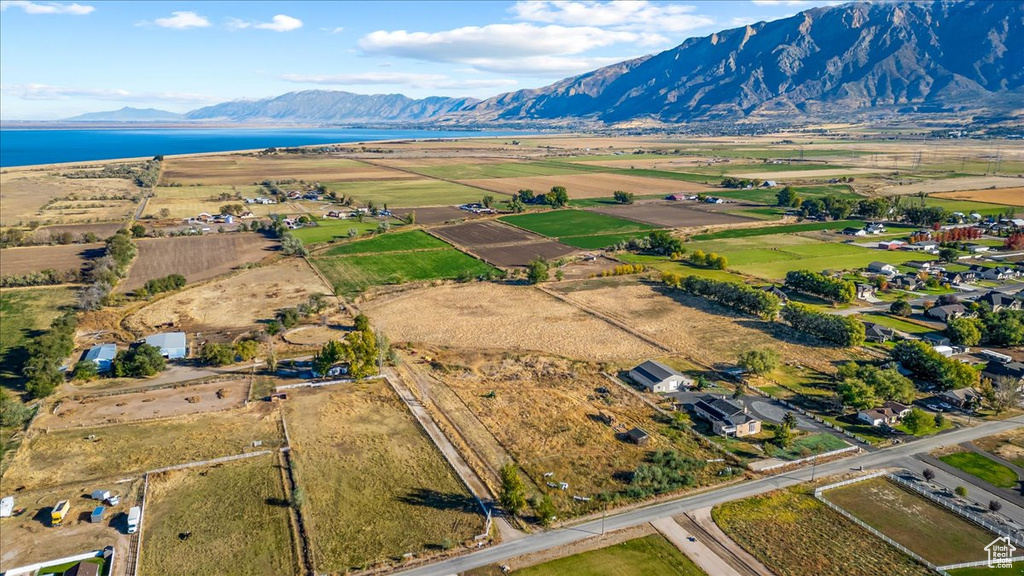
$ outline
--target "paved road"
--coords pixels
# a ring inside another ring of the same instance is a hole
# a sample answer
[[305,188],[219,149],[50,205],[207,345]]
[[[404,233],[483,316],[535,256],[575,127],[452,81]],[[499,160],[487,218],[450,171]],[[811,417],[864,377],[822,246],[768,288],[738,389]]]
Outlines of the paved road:
[[733,500],[743,499],[810,480],[813,473],[818,477],[845,472],[860,466],[867,468],[884,468],[889,467],[914,454],[1007,431],[1024,425],[1024,415],[1012,419],[987,423],[883,450],[819,465],[813,470],[805,468],[785,474],[737,484],[666,502],[647,506],[607,517],[528,536],[516,541],[503,543],[473,553],[399,573],[408,576],[448,576],[472,569],[503,561],[516,556],[533,553],[579,541],[601,533],[602,525],[606,531],[618,530]]

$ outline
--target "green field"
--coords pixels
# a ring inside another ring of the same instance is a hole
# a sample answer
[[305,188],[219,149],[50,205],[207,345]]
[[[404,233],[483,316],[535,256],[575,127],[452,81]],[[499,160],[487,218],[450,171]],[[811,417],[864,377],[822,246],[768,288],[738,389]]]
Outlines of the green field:
[[861,228],[865,225],[865,221],[851,220],[841,220],[828,222],[817,222],[759,228],[754,228],[727,230],[719,232],[694,236],[693,240],[709,240],[783,234],[823,230],[836,230],[851,227]]
[[1024,563],[1017,562],[1014,566],[1003,568],[992,568],[985,566],[947,570],[946,572],[951,576],[1021,576],[1024,572]]
[[633,231],[654,230],[654,226],[594,212],[571,210],[559,210],[501,217],[499,220],[542,235],[554,238],[619,233]]
[[928,333],[935,332],[935,329],[920,324],[884,314],[865,314],[860,317],[863,321],[876,323],[905,333],[918,335]]
[[512,572],[520,576],[560,576],[565,575],[586,576],[703,576],[707,574],[661,535],[654,534],[607,547],[555,560]]
[[1013,470],[993,460],[975,452],[960,452],[939,457],[943,462],[974,476],[994,486],[1012,489],[1018,486],[1018,476]]
[[426,250],[450,248],[448,244],[420,230],[411,230],[399,232],[381,234],[369,239],[355,241],[332,247],[324,252],[322,256],[330,256],[420,250]]
[[965,214],[976,212],[983,216],[996,215],[1006,212],[1010,207],[1003,205],[971,201],[967,200],[958,200],[939,198],[929,196],[925,198],[925,205],[930,206],[941,207],[950,212],[961,212]]
[[[339,238],[348,238],[349,230],[355,229],[358,235],[376,231],[379,225],[380,219],[367,217],[362,223],[355,219],[317,219],[317,226],[303,227],[291,231],[292,235],[307,244],[312,244],[332,241]],[[391,225],[401,225],[395,220],[389,220]]]
[[452,180],[485,179],[494,178],[540,176],[573,174],[585,171],[576,166],[542,162],[509,162],[501,163],[457,164],[411,168],[412,171],[431,177]]
[[0,290],[0,315],[3,319],[0,323],[0,375],[5,387],[12,385],[14,380],[20,379],[20,368],[28,356],[24,347],[33,336],[48,328],[53,319],[60,315],[62,309],[74,303],[76,293],[74,289],[63,287],[38,287]]
[[793,441],[789,447],[776,453],[774,456],[786,460],[794,460],[848,447],[847,443],[833,435],[825,433],[817,433],[801,437]]
[[359,182],[326,182],[327,189],[336,193],[353,197],[362,203],[372,202],[381,207],[386,206],[390,208],[453,205],[480,201],[485,194],[495,195],[495,193],[444,181],[424,179],[371,181]]
[[684,262],[674,261],[665,256],[626,253],[616,254],[616,258],[626,263],[641,264],[663,272],[677,273],[685,277],[689,275],[723,281],[743,282],[743,277],[724,270],[718,270],[690,265]]
[[338,294],[354,296],[373,286],[399,284],[423,280],[469,278],[490,273],[496,269],[487,264],[453,248],[443,249],[344,256],[331,256],[315,257],[310,260],[330,282]]
[[609,247],[622,241],[626,241],[644,236],[648,233],[645,232],[626,232],[628,233],[610,234],[604,234],[584,236],[564,236],[559,238],[559,242],[583,249],[601,249]]
[[[146,519],[139,573],[145,575],[238,574],[255,575],[297,574],[298,566],[290,530],[288,506],[276,455],[267,455],[199,470],[174,471],[151,478],[146,503]],[[187,539],[179,538],[181,533],[190,533]]]

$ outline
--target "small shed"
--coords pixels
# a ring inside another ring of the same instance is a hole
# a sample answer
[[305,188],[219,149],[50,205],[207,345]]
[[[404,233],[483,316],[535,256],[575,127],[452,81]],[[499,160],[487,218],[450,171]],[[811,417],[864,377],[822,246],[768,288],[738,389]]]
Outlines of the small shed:
[[90,523],[101,523],[104,518],[105,510],[106,510],[104,506],[97,506],[92,512],[90,516]]
[[107,490],[94,490],[91,495],[92,499],[96,500],[101,501],[107,500],[111,496],[111,492]]
[[650,440],[650,437],[648,433],[639,427],[634,427],[626,433],[627,439],[631,442],[639,446],[644,446],[648,444]]

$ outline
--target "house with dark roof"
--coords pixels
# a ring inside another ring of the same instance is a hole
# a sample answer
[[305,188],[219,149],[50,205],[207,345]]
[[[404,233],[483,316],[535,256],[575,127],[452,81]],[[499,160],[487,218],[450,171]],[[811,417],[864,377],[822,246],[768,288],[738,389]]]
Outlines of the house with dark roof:
[[1021,310],[1021,302],[1013,297],[1007,294],[992,290],[976,299],[977,302],[987,305],[994,313],[1004,309]]
[[976,390],[972,388],[959,388],[961,389],[948,390],[944,391],[937,395],[938,399],[943,402],[962,409],[977,405],[981,403],[983,396]]
[[772,294],[776,296],[780,301],[784,303],[788,302],[788,295],[778,287],[774,285],[765,285],[760,288],[761,290]]
[[959,303],[940,306],[935,306],[927,310],[924,314],[930,317],[943,322],[948,322],[953,319],[962,317],[966,315],[967,311],[964,305]]
[[864,322],[865,328],[865,339],[870,342],[874,342],[883,343],[897,338],[898,334],[894,329],[876,323]]
[[682,388],[688,388],[694,385],[693,379],[661,363],[652,360],[648,360],[629,371],[629,377],[635,382],[643,386],[651,392],[662,393],[676,392]]
[[710,422],[715,433],[719,435],[741,437],[756,434],[761,431],[761,422],[748,414],[747,409],[722,397],[718,397],[711,395],[705,395],[694,403],[694,410],[698,416]]
[[990,361],[982,371],[982,376],[990,379],[994,382],[1003,379],[1008,379],[1019,382],[1024,381],[1024,363],[1020,362],[1014,362],[1004,363],[996,361]]
[[895,277],[890,281],[893,287],[904,290],[913,291],[920,289],[924,284],[914,276],[908,275],[900,275]]

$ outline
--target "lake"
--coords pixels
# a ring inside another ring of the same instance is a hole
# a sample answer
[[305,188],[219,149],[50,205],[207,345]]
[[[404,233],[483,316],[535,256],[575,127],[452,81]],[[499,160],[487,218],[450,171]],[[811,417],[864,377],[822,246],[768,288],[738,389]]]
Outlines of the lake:
[[132,129],[128,128],[95,130],[61,129],[32,130],[6,129],[0,130],[0,167],[181,154],[326,144],[402,139],[420,139],[503,136],[522,133],[506,131],[466,131],[432,130],[246,128],[218,129]]

